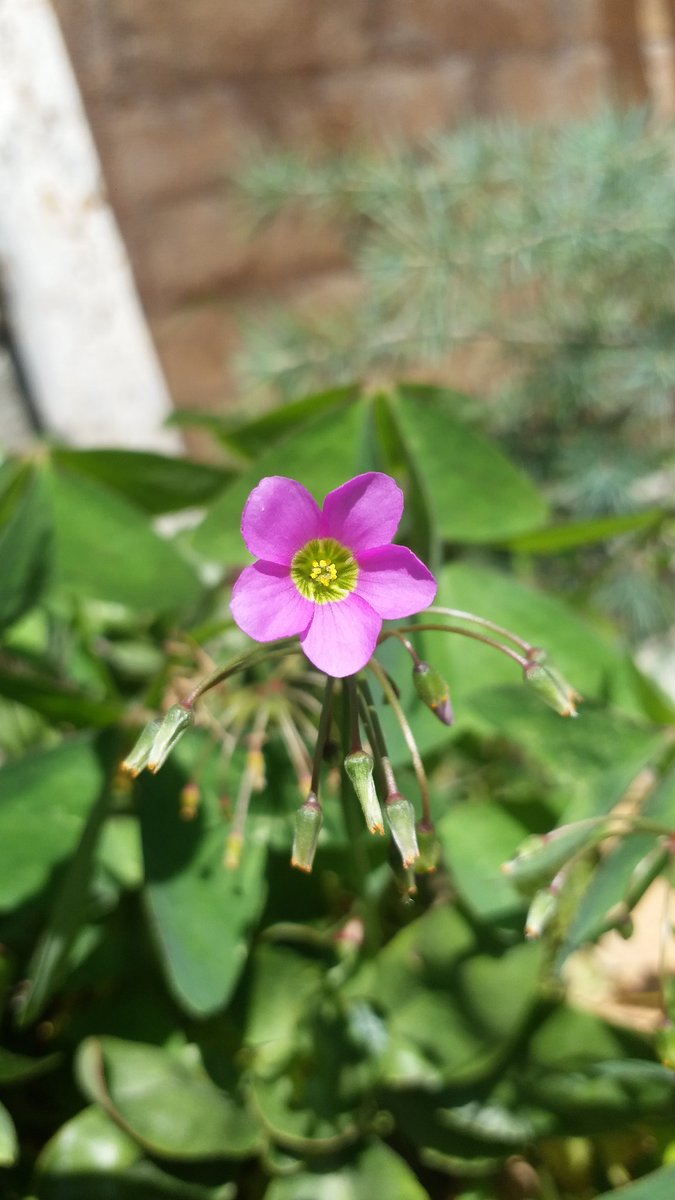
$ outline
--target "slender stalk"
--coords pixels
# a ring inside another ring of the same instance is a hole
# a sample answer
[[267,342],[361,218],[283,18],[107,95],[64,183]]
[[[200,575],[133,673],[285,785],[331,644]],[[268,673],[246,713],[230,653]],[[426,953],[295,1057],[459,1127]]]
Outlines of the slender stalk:
[[457,634],[481,642],[502,652],[517,662],[523,668],[527,666],[530,660],[498,641],[462,627],[435,623],[423,623],[423,624],[399,627],[398,631],[388,630],[379,637],[379,645],[388,638],[400,634],[419,632],[439,631]]
[[[363,829],[357,814],[353,789],[343,766],[340,778],[340,798],[344,823],[353,851],[353,858],[358,889],[358,906],[363,923],[364,947],[374,953],[382,943],[381,923],[376,904],[369,892],[368,882],[369,870],[369,859],[363,840]],[[360,746],[360,738],[358,728],[358,711],[357,676],[351,676],[346,680],[342,690],[342,739],[344,756]],[[355,717],[357,746],[353,745]]]
[[425,612],[449,617],[457,619],[464,619],[489,629],[496,633],[506,637],[524,650],[528,655],[535,648],[529,643],[508,629],[488,619],[466,611],[449,607],[437,606],[431,606]]
[[387,795],[398,792],[396,781],[380,721],[367,680],[359,676],[358,683],[364,703],[364,714],[367,725],[371,733],[371,739],[376,758],[379,763],[385,783]]
[[421,660],[413,645],[408,638],[405,637],[403,633],[398,630],[390,630],[388,634],[395,636],[403,645],[411,657],[415,666],[419,665]]
[[332,717],[332,706],[334,682],[334,678],[326,675],[326,681],[323,700],[323,704],[318,728],[316,746],[312,766],[310,789],[317,797],[319,793],[321,768],[324,752]]
[[369,663],[368,667],[378,680],[397,719],[410,753],[419,788],[422,804],[424,824],[428,826],[432,825],[432,817],[431,813],[428,781],[423,763],[414,735],[395,691],[386,673],[374,657]]
[[345,754],[362,750],[358,714],[358,699],[357,680],[355,676],[349,676],[345,681],[345,686],[349,715],[349,739],[345,738]]
[[[233,659],[223,667],[219,667],[199,683],[182,703],[183,708],[191,709],[194,705],[205,693],[235,674],[252,666],[290,654],[300,652],[300,646],[287,645],[277,645],[275,649],[262,651],[257,649],[248,652]],[[286,643],[290,643],[295,639],[285,639]]]
[[260,755],[269,716],[269,707],[264,707],[260,711],[249,737],[249,755],[242,775],[233,818],[226,844],[225,857],[225,867],[234,870],[239,866],[250,802],[259,774],[255,756]]

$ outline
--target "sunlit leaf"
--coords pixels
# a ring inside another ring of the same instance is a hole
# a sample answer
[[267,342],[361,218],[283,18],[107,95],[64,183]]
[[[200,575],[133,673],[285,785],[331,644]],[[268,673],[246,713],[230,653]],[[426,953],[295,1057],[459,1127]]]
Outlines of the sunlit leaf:
[[246,1157],[255,1151],[261,1139],[258,1128],[242,1105],[241,1097],[228,1094],[213,1083],[204,1070],[194,1046],[186,1046],[180,1052],[110,1037],[88,1039],[81,1045],[77,1067],[79,1081],[90,1099],[102,1105],[143,1148],[170,1160],[192,1160]]

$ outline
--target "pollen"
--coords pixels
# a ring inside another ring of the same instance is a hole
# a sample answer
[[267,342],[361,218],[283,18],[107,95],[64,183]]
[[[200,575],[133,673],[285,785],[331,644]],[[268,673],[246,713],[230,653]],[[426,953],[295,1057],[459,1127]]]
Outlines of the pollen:
[[337,580],[337,568],[333,562],[322,558],[319,560],[313,560],[310,576],[311,579],[320,583],[325,587],[329,587],[333,581]]

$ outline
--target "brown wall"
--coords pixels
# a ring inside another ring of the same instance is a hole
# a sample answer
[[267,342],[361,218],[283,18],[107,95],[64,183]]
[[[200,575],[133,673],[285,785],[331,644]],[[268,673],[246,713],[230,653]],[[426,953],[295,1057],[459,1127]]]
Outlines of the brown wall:
[[219,408],[233,394],[229,367],[242,307],[273,296],[290,296],[340,280],[345,255],[334,231],[287,217],[279,221],[251,240],[227,186],[227,173],[243,150],[289,145],[320,148],[396,136],[415,139],[475,115],[506,115],[528,120],[586,113],[610,99],[649,101],[662,113],[674,111],[672,22],[675,0],[54,0],[90,115],[108,187],[132,260],[137,282],[177,406]]

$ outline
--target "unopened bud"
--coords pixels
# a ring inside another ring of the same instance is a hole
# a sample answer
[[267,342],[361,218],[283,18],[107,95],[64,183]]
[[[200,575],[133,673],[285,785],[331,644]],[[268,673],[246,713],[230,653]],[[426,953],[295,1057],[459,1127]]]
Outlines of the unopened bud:
[[448,685],[438,671],[427,662],[421,661],[416,663],[413,669],[413,680],[415,689],[420,699],[426,704],[442,723],[448,726],[453,725],[454,715]]
[[373,775],[374,764],[371,755],[362,749],[353,752],[346,757],[344,761],[345,770],[352,783],[363,812],[368,829],[371,834],[384,834],[384,822],[379,802],[377,797]]
[[307,801],[296,811],[294,840],[292,850],[291,865],[308,873],[312,870],[313,862],[323,821],[323,815],[321,807],[314,792],[309,794]]
[[531,659],[526,664],[523,670],[525,682],[532,687],[547,705],[564,717],[577,717],[576,704],[580,702],[582,697],[550,662],[545,661],[545,651],[533,650]]
[[194,723],[194,711],[178,703],[169,709],[162,720],[153,742],[148,762],[149,769],[154,773],[158,771],[165,761],[171,751],[187,729]]
[[162,723],[162,718],[156,718],[146,725],[133,747],[121,764],[121,770],[135,778],[147,767],[155,738]]
[[502,871],[513,879],[514,883],[525,891],[549,883],[571,857],[580,850],[593,846],[605,836],[608,824],[591,819],[562,826],[544,835],[533,835],[521,845],[516,856],[502,865]]
[[417,825],[417,835],[419,851],[419,856],[415,864],[416,873],[432,873],[436,871],[441,857],[441,846],[436,833],[435,827],[421,820]]
[[525,937],[529,940],[537,940],[549,926],[556,914],[559,902],[558,895],[549,889],[545,889],[536,892],[531,903],[527,914],[525,926]]
[[401,856],[404,867],[410,867],[419,857],[419,850],[416,833],[414,808],[410,801],[397,792],[392,792],[386,800],[385,811],[392,834]]

